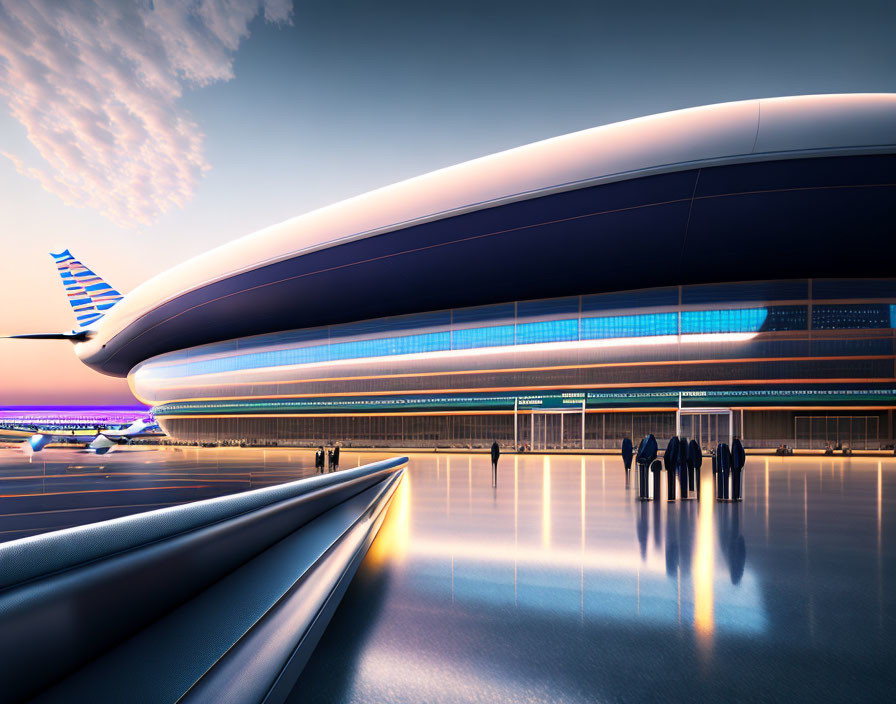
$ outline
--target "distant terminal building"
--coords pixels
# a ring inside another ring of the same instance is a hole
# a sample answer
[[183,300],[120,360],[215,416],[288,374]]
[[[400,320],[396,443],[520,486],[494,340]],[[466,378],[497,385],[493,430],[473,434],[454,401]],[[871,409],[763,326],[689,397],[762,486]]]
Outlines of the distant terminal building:
[[60,440],[79,442],[86,438],[95,438],[98,429],[117,431],[125,429],[136,421],[145,418],[149,415],[149,408],[111,408],[77,407],[67,407],[8,407],[0,408],[0,442],[20,442],[36,434],[49,433]]
[[149,280],[112,307],[76,350],[81,360],[104,373],[123,376],[171,436],[187,441],[241,440],[306,445],[332,439],[363,446],[485,446],[493,441],[539,448],[610,448],[650,432],[664,438],[679,430],[707,447],[734,434],[748,447],[848,445],[857,450],[892,445],[896,384],[896,95],[836,95],[753,100],[671,112],[569,134],[447,168],[323,208],[224,245]]

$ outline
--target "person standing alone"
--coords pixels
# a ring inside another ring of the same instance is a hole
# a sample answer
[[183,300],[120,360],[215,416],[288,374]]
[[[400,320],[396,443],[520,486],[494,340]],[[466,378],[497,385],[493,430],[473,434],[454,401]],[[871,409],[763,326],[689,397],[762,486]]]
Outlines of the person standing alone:
[[497,483],[497,466],[500,455],[500,449],[498,444],[495,439],[491,447],[492,475],[493,483],[493,487],[496,487]]

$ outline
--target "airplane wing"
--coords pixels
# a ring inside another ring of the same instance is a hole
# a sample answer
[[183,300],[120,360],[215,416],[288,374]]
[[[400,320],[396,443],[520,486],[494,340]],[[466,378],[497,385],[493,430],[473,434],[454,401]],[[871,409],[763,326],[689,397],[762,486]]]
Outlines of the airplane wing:
[[66,333],[37,333],[0,336],[0,339],[40,339],[44,340],[57,339],[65,339],[75,342],[86,341],[90,335],[90,331],[74,331]]

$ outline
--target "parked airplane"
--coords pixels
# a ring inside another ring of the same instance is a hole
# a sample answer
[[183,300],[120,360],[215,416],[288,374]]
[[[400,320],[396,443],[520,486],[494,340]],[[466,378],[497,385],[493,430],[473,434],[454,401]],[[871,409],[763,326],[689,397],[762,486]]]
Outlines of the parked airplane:
[[109,453],[121,445],[128,444],[133,438],[157,427],[155,421],[151,418],[143,418],[135,421],[125,428],[121,429],[98,429],[95,434],[91,435],[78,434],[77,436],[60,432],[55,433],[51,431],[35,433],[20,446],[22,450],[29,458],[52,442],[59,442],[77,437],[78,442],[87,442],[86,451],[101,455]]
[[[76,325],[70,332],[24,334],[10,336],[19,339],[68,339],[74,342],[86,339],[108,310],[122,300],[123,295],[73,256],[67,248],[60,253],[51,253],[62,281],[67,299],[75,315]],[[126,444],[134,437],[158,427],[152,418],[143,418],[135,421],[125,428],[109,429],[105,425],[89,426],[78,431],[65,432],[51,427],[40,428],[20,445],[29,458],[52,442],[71,440],[87,443],[86,450],[98,454],[106,454],[120,445]],[[19,431],[25,428],[12,428]]]

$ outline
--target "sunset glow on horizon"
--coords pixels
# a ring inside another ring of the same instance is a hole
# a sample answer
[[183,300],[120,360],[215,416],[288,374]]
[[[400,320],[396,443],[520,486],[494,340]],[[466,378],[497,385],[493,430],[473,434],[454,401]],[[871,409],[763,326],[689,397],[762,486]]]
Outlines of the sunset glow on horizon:
[[[458,163],[592,127],[695,106],[780,95],[896,91],[896,53],[888,30],[896,19],[893,5],[818,10],[813,32],[805,33],[802,10],[762,1],[722,32],[709,4],[697,2],[691,14],[651,0],[634,9],[563,0],[547,14],[542,4],[501,0],[430,7],[401,1],[310,3],[276,0],[122,3],[111,0],[0,0],[0,199],[2,308],[0,335],[69,332],[76,323],[49,253],[67,249],[122,294],[177,264],[237,238],[347,198]],[[0,340],[0,408],[17,404],[138,405],[124,379],[104,376],[82,365],[65,340]],[[856,52],[847,27],[861,26],[865,52]],[[768,49],[757,56],[758,39]],[[546,44],[545,35],[564,38]]]

